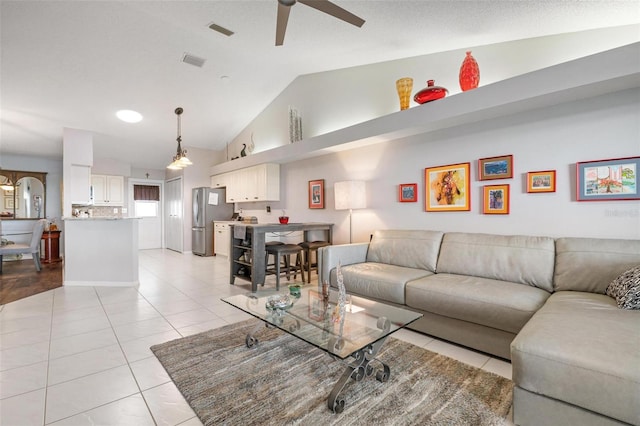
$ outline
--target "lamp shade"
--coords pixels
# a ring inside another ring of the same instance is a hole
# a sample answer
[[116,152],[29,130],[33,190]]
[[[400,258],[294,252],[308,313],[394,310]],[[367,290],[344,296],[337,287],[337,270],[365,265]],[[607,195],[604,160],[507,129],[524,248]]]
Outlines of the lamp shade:
[[336,182],[334,186],[335,202],[335,210],[358,209],[366,208],[366,181],[344,181],[342,182]]

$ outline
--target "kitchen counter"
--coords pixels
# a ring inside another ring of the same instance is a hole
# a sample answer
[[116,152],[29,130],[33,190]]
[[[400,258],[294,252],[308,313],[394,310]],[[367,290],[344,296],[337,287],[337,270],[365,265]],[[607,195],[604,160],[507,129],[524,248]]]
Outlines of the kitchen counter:
[[63,217],[65,238],[64,245],[64,285],[75,286],[89,285],[94,286],[130,286],[139,284],[138,271],[138,223],[137,218],[95,217]]
[[[266,257],[265,245],[267,233],[274,233],[304,231],[304,241],[310,241],[309,234],[314,231],[325,231],[327,241],[332,244],[333,223],[297,223],[281,224],[277,223],[265,224],[244,224],[240,222],[230,224],[231,232],[230,283],[235,285],[235,278],[240,278],[251,281],[252,292],[257,291],[258,284],[264,284],[265,280]],[[247,263],[244,259],[245,252],[249,252],[251,261]],[[243,241],[250,241],[250,245],[243,245]],[[244,274],[239,273],[244,270]]]
[[134,217],[63,217],[62,220],[65,221],[95,221],[116,220],[138,220],[142,218]]

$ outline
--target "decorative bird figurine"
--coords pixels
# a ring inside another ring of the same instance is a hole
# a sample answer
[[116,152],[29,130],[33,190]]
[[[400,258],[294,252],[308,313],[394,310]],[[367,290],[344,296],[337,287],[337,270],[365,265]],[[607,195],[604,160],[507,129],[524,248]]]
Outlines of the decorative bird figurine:
[[240,157],[244,157],[247,156],[246,149],[246,144],[242,144],[243,147],[240,154],[242,156]]

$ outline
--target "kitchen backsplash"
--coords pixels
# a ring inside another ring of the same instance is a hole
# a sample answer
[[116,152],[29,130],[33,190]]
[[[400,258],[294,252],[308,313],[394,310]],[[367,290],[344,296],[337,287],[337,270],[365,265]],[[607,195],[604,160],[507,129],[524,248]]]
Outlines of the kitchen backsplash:
[[[93,206],[93,217],[116,217],[120,218],[123,217],[122,211],[122,207],[99,206]],[[117,213],[113,212],[117,209]]]
[[103,206],[83,206],[81,207],[73,205],[73,210],[78,209],[79,216],[98,217],[109,217],[118,218],[127,217],[128,215],[122,213],[123,207]]

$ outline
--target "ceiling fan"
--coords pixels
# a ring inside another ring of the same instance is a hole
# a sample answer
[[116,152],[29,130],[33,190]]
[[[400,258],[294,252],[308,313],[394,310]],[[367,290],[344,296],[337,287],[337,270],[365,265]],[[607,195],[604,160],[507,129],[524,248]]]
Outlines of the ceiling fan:
[[278,4],[276,38],[275,46],[280,46],[283,44],[291,6],[298,2],[342,20],[360,28],[366,21],[355,15],[327,0],[277,0]]

